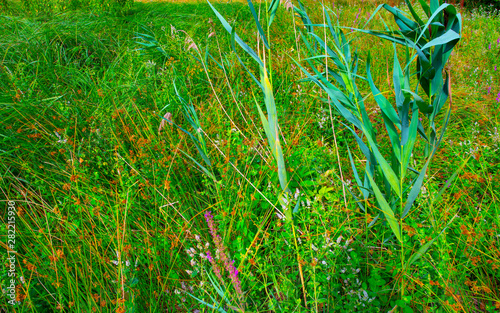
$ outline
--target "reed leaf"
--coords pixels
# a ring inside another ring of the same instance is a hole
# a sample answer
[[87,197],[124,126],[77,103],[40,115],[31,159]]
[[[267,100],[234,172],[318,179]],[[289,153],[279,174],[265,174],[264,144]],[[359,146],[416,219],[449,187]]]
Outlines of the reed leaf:
[[367,176],[371,184],[374,193],[381,210],[386,218],[388,222],[391,229],[399,242],[402,242],[401,232],[400,229],[399,224],[394,215],[393,211],[390,207],[387,201],[374,181],[371,175],[367,172]]
[[[207,0],[207,2],[227,32],[231,34],[233,39],[231,40],[235,40],[243,50],[253,58],[260,66],[264,67],[264,65],[262,61],[255,51],[251,48],[233,31],[233,27],[231,27],[224,17],[216,10],[210,2],[211,1]],[[233,48],[234,50],[234,45]]]
[[280,0],[272,0],[271,4],[269,5],[268,12],[270,12],[270,16],[268,26],[270,27],[273,21],[280,3]]
[[[240,62],[251,76],[261,89],[264,95],[264,100],[267,112],[267,119],[256,100],[257,106],[263,127],[265,131],[272,154],[276,162],[278,169],[278,174],[280,185],[283,191],[278,200],[284,208],[286,220],[292,222],[292,211],[289,207],[289,201],[292,195],[288,185],[289,184],[286,171],[286,166],[281,145],[277,111],[273,91],[268,72],[259,56],[236,34],[234,28],[232,28],[217,10],[211,5],[210,1],[206,0],[225,28],[231,35],[231,42],[233,49],[237,56]],[[241,60],[235,49],[235,41],[259,64],[260,72],[260,81],[257,80]],[[248,0],[249,5],[258,29],[262,34],[261,38],[264,42],[265,37],[252,4],[250,0]],[[269,44],[265,46],[269,49]],[[279,4],[279,0],[275,3]]]
[[[250,10],[253,16],[259,33],[266,48],[269,49],[270,49],[270,47],[264,32],[264,30],[263,30],[256,12],[252,2],[251,0],[247,0]],[[279,4],[279,0],[278,0],[278,4]]]

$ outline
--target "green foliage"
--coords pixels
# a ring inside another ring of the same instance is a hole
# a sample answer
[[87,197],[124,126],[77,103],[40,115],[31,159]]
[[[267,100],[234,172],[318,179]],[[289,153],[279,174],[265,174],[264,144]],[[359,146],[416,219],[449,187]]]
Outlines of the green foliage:
[[464,1],[465,6],[470,9],[474,9],[481,8],[491,11],[500,10],[500,0],[472,0],[470,1]]
[[26,11],[36,15],[41,14],[52,14],[69,10],[73,10],[82,8],[89,9],[96,11],[117,12],[119,13],[132,7],[134,0],[72,0],[68,1],[62,0],[22,0],[23,7]]
[[9,6],[7,0],[1,0],[0,3],[0,12],[3,12],[8,10]]
[[[272,154],[277,164],[279,181],[283,192],[279,199],[283,211],[277,209],[280,216],[290,222],[292,221],[291,199],[292,195],[289,186],[281,143],[277,111],[270,77],[268,71],[260,57],[237,35],[235,31],[212,5],[208,0],[206,0],[225,28],[231,35],[231,42],[233,50],[236,54],[235,41],[259,64],[260,74],[260,82],[256,80],[252,73],[245,67],[246,70],[257,83],[264,95],[264,101],[267,109],[268,117],[266,118],[256,99],[255,100],[268,142]],[[264,33],[257,17],[251,0],[249,0],[249,5],[255,20],[259,33],[266,48],[270,50]],[[270,5],[269,9],[271,13],[269,21],[269,27],[275,15],[279,1],[273,1]],[[238,56],[240,63],[242,59]]]
[[[447,72],[442,73],[443,87],[430,97],[418,82],[435,79],[417,71],[414,50],[361,32],[376,7],[368,3],[335,3],[335,8],[322,8],[317,1],[308,1],[306,22],[287,9],[288,1],[253,2],[253,12],[246,4],[213,2],[213,6],[228,23],[223,26],[207,3],[135,3],[130,15],[96,14],[97,8],[81,6],[58,14],[35,16],[9,0],[9,11],[0,17],[0,194],[16,203],[16,284],[20,302],[10,308],[5,292],[0,295],[0,312],[149,312],[176,311],[236,312],[240,303],[247,312],[460,312],[495,311],[500,307],[498,261],[500,158],[499,113],[500,71],[496,70],[500,18],[484,11],[464,12],[461,37],[447,60],[453,103],[446,131],[430,163],[434,145],[426,143],[433,131],[429,116],[435,113],[436,146],[445,125],[447,102],[439,112],[429,109],[443,89]],[[206,211],[212,211],[227,253],[238,268],[243,292],[242,303],[225,271],[219,281],[203,252],[217,253],[203,217]],[[381,10],[368,24],[380,34],[414,42],[418,37],[405,38],[397,24],[416,22],[407,6]],[[284,192],[280,179],[286,178],[292,222],[286,223],[276,215]],[[393,202],[400,193],[405,201],[425,167],[419,192],[403,219],[405,206]],[[398,180],[406,172],[404,186],[392,184],[380,168],[379,158],[384,158]],[[405,124],[401,122],[398,105],[416,101],[416,94],[424,101],[421,112],[411,104]],[[422,48],[437,37],[422,35],[421,54],[438,60],[437,47]],[[0,214],[1,247],[7,244],[5,214]],[[312,77],[330,89],[331,96],[314,84],[303,83]],[[432,25],[445,34],[444,21],[436,17]],[[11,282],[5,270],[0,275],[3,290]],[[419,18],[428,21],[424,9],[414,6]],[[396,151],[407,127],[408,141]],[[367,163],[374,166],[371,176],[365,175]],[[395,81],[399,83],[403,97],[397,96]],[[274,153],[277,147],[275,138],[279,139],[281,154]],[[263,77],[258,59],[266,66]],[[354,126],[344,115],[365,129]],[[9,263],[1,253],[1,264]],[[279,171],[278,161],[287,166]],[[392,215],[398,224],[389,224]]]
[[[395,21],[399,28],[397,32],[389,30],[385,32],[361,31],[403,45],[406,49],[406,63],[401,68],[395,48],[393,72],[394,90],[397,111],[375,85],[370,70],[370,57],[367,61],[366,77],[375,100],[380,110],[391,145],[391,155],[389,163],[380,152],[381,147],[376,140],[376,135],[362,96],[356,85],[358,56],[350,52],[350,45],[339,26],[333,26],[328,11],[324,8],[327,25],[323,26],[328,29],[332,38],[330,45],[315,34],[313,25],[303,7],[296,10],[309,30],[307,36],[302,36],[311,54],[307,60],[313,69],[314,76],[301,67],[311,80],[328,94],[327,102],[333,106],[354,128],[347,126],[367,160],[365,171],[364,182],[361,181],[350,153],[351,166],[360,192],[366,201],[369,195],[375,195],[380,210],[384,215],[398,242],[402,241],[400,223],[395,213],[402,219],[408,214],[422,187],[429,163],[440,143],[448,122],[450,110],[445,118],[439,139],[436,134],[435,118],[448,98],[449,86],[449,77],[443,82],[442,73],[454,47],[460,38],[461,26],[461,17],[454,8],[447,4],[431,3],[431,8],[421,1],[423,8],[429,18],[428,22],[423,22],[408,1],[408,8],[417,22],[407,19],[401,10],[383,4],[373,12],[383,7],[395,16]],[[409,184],[405,182],[409,165],[417,137],[417,129],[432,148],[432,153],[416,178],[410,178]],[[409,79],[416,74],[411,72],[411,62],[417,57],[416,76],[419,84],[412,93]],[[419,113],[429,118],[430,136],[424,133]],[[431,105],[427,105],[418,94],[419,85],[425,92]],[[322,74],[315,68],[313,61],[318,62],[326,68]],[[360,130],[366,139],[367,144],[360,138],[353,128]],[[337,70],[327,66],[327,59],[331,59]],[[404,190],[410,190],[407,199],[403,198]],[[409,55],[409,49],[415,49],[415,55]],[[382,178],[376,183],[376,171]],[[366,212],[367,208],[360,203],[360,208]],[[328,79],[328,73],[333,78],[333,84]],[[314,41],[314,46],[307,37]]]

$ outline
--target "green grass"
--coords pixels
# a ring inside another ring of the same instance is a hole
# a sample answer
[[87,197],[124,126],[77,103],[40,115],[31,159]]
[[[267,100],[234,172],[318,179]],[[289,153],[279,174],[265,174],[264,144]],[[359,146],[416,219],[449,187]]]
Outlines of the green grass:
[[[448,64],[452,74],[452,114],[445,137],[431,164],[424,182],[425,189],[402,225],[406,259],[448,226],[423,257],[406,269],[401,263],[401,252],[386,221],[382,217],[367,227],[378,213],[374,196],[366,204],[370,211],[361,212],[353,197],[342,189],[341,174],[350,186],[355,184],[346,146],[351,149],[358,169],[366,163],[350,132],[319,98],[327,96],[313,84],[298,81],[306,77],[291,59],[303,60],[308,54],[298,32],[303,31],[299,20],[281,6],[268,33],[264,26],[273,54],[265,56],[272,74],[272,83],[290,191],[298,197],[291,204],[299,203],[292,227],[275,215],[281,193],[277,165],[264,131],[254,98],[263,109],[264,97],[230,48],[230,37],[207,4],[137,3],[121,15],[83,9],[48,15],[26,14],[19,3],[9,2],[9,10],[0,15],[0,182],[2,251],[7,252],[7,200],[16,202],[16,305],[12,307],[6,294],[2,293],[1,308],[8,312],[214,312],[192,296],[231,313],[231,307],[245,308],[245,312],[386,312],[391,310],[405,312],[493,312],[500,310],[500,199],[500,134],[500,43],[500,16],[482,11],[464,12],[463,36]],[[375,4],[335,2],[335,9],[360,56],[360,75],[364,75],[368,51],[372,56],[372,75],[377,86],[392,101],[392,44],[349,30],[363,26]],[[218,281],[212,265],[200,253],[218,254],[204,215],[211,210],[227,255],[238,269],[243,295],[238,294],[225,271]],[[206,166],[190,136],[167,122],[159,132],[161,117],[170,111],[173,122],[192,134],[196,131],[188,122],[174,85],[179,95],[195,107],[215,181],[202,173],[194,161]],[[257,51],[257,29],[247,5],[215,3],[214,7],[233,24],[241,38]],[[358,81],[384,153],[390,150],[368,83]],[[165,53],[155,50],[141,51],[137,33],[153,34]],[[323,19],[317,1],[306,1],[309,16],[318,23]],[[422,168],[424,145],[417,142],[412,166]],[[259,67],[236,47],[245,65],[259,78]],[[5,270],[1,275],[2,290],[6,290],[11,279]],[[374,29],[384,29],[378,17],[369,26]],[[202,62],[207,47],[214,59]],[[389,26],[395,27],[387,14],[382,14]],[[0,256],[7,269],[7,253]],[[266,21],[264,3],[260,17]],[[439,191],[449,183],[449,188],[440,195]],[[191,47],[194,41],[202,55]],[[448,181],[457,170],[456,180]]]

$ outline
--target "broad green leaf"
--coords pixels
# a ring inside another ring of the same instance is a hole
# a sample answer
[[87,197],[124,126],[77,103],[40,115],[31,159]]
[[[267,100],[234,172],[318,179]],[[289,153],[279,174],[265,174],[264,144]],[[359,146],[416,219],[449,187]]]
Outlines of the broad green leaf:
[[252,2],[251,0],[247,0],[250,10],[253,16],[260,35],[263,41],[263,42],[267,49],[270,49],[270,47],[268,43],[263,29],[262,28]]
[[405,145],[408,139],[410,122],[409,119],[409,107],[410,101],[405,101],[403,104],[402,109],[400,113],[401,119],[401,146]]
[[378,203],[388,222],[394,234],[400,243],[402,240],[399,223],[396,219],[392,210],[376,184],[373,180],[372,176],[367,172],[368,179],[369,179]]
[[261,82],[263,86],[264,90],[264,95],[266,106],[268,113],[269,132],[273,137],[274,145],[270,148],[274,150],[273,154],[274,154],[277,162],[278,168],[278,174],[280,182],[282,188],[284,192],[289,192],[288,182],[285,163],[280,142],[280,135],[278,127],[277,113],[274,98],[272,87],[269,80],[267,76],[267,72],[261,67]]
[[355,165],[354,162],[351,152],[348,146],[347,145],[349,158],[351,164],[351,168],[352,168],[355,179],[358,186],[363,186],[360,179]]
[[362,130],[366,137],[369,143],[371,149],[377,161],[381,168],[382,172],[393,189],[400,198],[401,196],[401,191],[399,183],[399,179],[391,167],[379,151],[378,148],[371,135],[366,129],[363,124]]
[[342,43],[342,47],[338,47],[343,50],[343,54],[345,59],[346,64],[349,64],[351,61],[350,40],[348,42],[343,32],[339,29],[340,38]]
[[432,16],[431,15],[431,11],[429,5],[428,5],[426,0],[419,0],[419,2],[423,10],[427,16],[428,17]]
[[[393,80],[395,96],[396,103],[396,107],[397,107],[399,111],[403,105],[405,101],[405,95],[403,91],[402,85],[406,84],[405,83],[405,77],[402,70],[399,60],[397,56],[397,51],[394,43],[394,53],[393,76]],[[404,121],[400,121],[401,123]]]
[[406,142],[402,146],[402,151],[403,153],[401,162],[402,166],[402,170],[399,176],[403,178],[406,176],[406,172],[410,159],[414,145],[416,141],[418,124],[419,123],[418,116],[418,110],[413,112],[412,118],[409,129],[408,134],[408,138]]
[[248,68],[237,53],[235,43],[236,39],[235,35],[236,35],[234,31],[232,31],[231,34],[231,44],[233,51],[234,51],[237,58],[241,65],[244,67],[247,72],[256,83],[259,87],[259,88],[263,89],[262,85]]
[[427,115],[433,112],[433,107],[428,105],[419,95],[415,93],[410,90],[403,90],[406,92],[410,94],[414,97],[415,104],[417,105],[419,111]]
[[419,250],[412,255],[407,262],[408,264],[408,266],[412,264],[423,256],[430,247],[434,242],[437,238],[436,236],[435,238],[426,243],[419,248]]
[[268,12],[270,12],[270,19],[268,25],[270,27],[272,23],[278,8],[280,3],[280,0],[272,0],[271,4],[269,6]]
[[[340,40],[339,42],[339,37],[337,33],[338,27],[334,30],[334,28],[332,24],[330,16],[327,9],[324,6],[322,2],[323,11],[325,15],[328,27],[329,27],[330,33],[333,37],[336,45],[339,47],[341,47]],[[337,19],[337,23],[338,25],[338,21]]]
[[433,106],[434,109],[430,117],[431,123],[432,123],[439,112],[443,106],[446,102],[449,96],[449,88],[450,78],[447,73],[445,82],[438,96],[434,99]]
[[402,32],[410,32],[415,30],[418,29],[419,25],[405,16],[406,13],[401,10],[397,8],[390,7],[389,5],[385,4],[382,6],[393,15],[397,24],[400,28]]
[[[433,12],[429,19],[423,27],[419,36],[415,42],[419,42],[421,38],[428,34],[428,28],[430,25],[439,14],[449,6],[450,5],[446,3],[439,6],[436,10],[432,10]],[[434,0],[430,0],[432,1]]]
[[[274,147],[275,143],[274,142],[274,138],[270,130],[268,121],[265,115],[260,107],[258,103],[256,103],[264,130],[268,139],[268,142],[270,147]],[[276,155],[274,154],[275,150],[273,149],[271,149],[271,151],[276,160]]]
[[404,218],[408,213],[419,194],[421,189],[427,168],[429,164],[441,142],[448,124],[451,113],[451,107],[447,113],[441,132],[439,139],[433,148],[432,152],[428,158],[424,166],[420,172],[409,194],[403,211],[401,217]]
[[327,52],[329,58],[333,60],[334,64],[338,67],[339,71],[346,71],[345,65],[344,64],[340,59],[337,52],[335,52],[328,46],[327,46],[323,40],[315,34],[311,34],[316,40],[320,47],[322,52]]
[[297,12],[302,20],[304,25],[305,25],[308,32],[310,33],[314,33],[314,28],[312,25],[312,23],[307,14],[304,6],[300,0],[298,0],[298,1],[300,8],[300,9],[294,6],[295,13],[296,12]]
[[317,54],[316,47],[312,47],[311,44],[305,35],[301,32],[300,34],[303,41],[306,46],[307,49],[311,55],[315,56]]
[[356,133],[352,128],[345,124],[341,122],[353,135],[358,144],[358,146],[363,154],[367,159],[368,160],[370,160],[372,156],[372,154],[370,150],[362,140]]
[[440,3],[440,0],[430,0],[430,9],[432,13],[436,12]]
[[370,56],[368,56],[367,63],[367,76],[370,87],[375,99],[381,110],[390,120],[393,123],[399,128],[401,127],[398,115],[388,100],[384,97],[380,91],[375,85],[373,81],[370,69]]
[[[339,89],[334,85],[328,81],[324,75],[318,71],[312,63],[308,61],[310,65],[312,70],[317,74],[313,77],[322,82],[320,87],[328,93],[331,97],[336,99],[342,104],[352,111],[354,111],[354,114],[357,114],[357,109],[350,99]],[[346,75],[341,72],[340,76],[342,80],[342,84],[345,85],[345,78],[341,77]],[[312,80],[316,83],[312,78]],[[348,78],[347,81],[348,83]]]
[[411,1],[407,0],[405,0],[405,4],[406,2],[408,9],[409,7],[410,12],[415,20],[416,20],[419,25],[425,24],[423,22],[414,9],[411,3]]
[[381,5],[378,5],[376,9],[373,12],[365,24],[362,29],[366,29],[366,28],[370,22],[376,15],[384,6],[384,4],[379,4]]
[[[424,50],[434,46],[441,45],[443,45],[451,42],[456,43],[460,39],[460,35],[456,33],[456,32],[452,30],[449,30],[441,36],[432,40],[423,46],[421,49]],[[443,51],[446,52],[448,51]]]
[[297,202],[294,209],[293,210],[293,214],[299,213],[298,212],[300,208],[301,197],[299,195],[299,199],[298,197]]

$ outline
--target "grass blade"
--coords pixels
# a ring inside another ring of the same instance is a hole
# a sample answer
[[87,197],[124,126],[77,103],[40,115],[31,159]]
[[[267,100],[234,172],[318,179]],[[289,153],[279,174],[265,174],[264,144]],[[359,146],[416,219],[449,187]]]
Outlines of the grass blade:
[[401,234],[399,224],[394,215],[393,211],[380,191],[378,187],[375,183],[371,175],[367,172],[367,176],[370,181],[372,187],[376,198],[378,203],[388,222],[393,232],[397,238],[399,242],[402,242]]
[[[253,16],[258,30],[264,44],[267,49],[270,49],[270,47],[267,40],[264,32],[262,28],[255,10],[253,4],[251,0],[247,0],[250,10]],[[279,0],[278,3],[279,5]]]
[[[262,61],[253,49],[248,46],[236,33],[234,33],[234,37],[236,41],[240,46],[244,50],[256,61],[263,67],[264,67],[264,65]],[[207,0],[207,2],[225,29],[231,34],[233,33],[233,29],[226,20],[213,6],[210,2],[211,1]]]
[[271,4],[269,6],[268,12],[270,12],[270,19],[268,25],[270,27],[276,14],[278,8],[280,3],[280,0],[272,0]]

